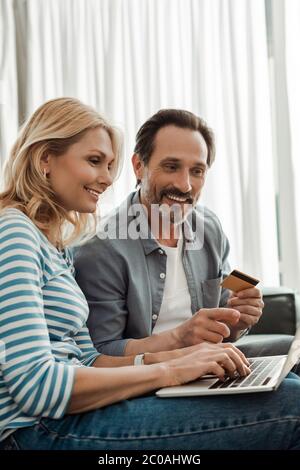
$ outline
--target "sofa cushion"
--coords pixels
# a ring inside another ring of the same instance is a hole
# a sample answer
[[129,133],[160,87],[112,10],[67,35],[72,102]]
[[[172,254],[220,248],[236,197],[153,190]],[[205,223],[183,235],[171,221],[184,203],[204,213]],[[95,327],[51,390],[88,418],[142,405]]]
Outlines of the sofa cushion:
[[294,338],[295,337],[290,335],[272,334],[262,335],[261,333],[256,335],[249,335],[245,336],[236,342],[235,345],[248,357],[264,356],[277,355],[284,355],[288,353],[289,349]]
[[265,303],[265,306],[263,310],[263,314],[258,324],[252,327],[248,335],[259,334],[279,334],[294,335],[295,333],[297,324],[300,318],[300,305],[299,294],[292,289],[284,287],[278,287],[274,288],[263,288],[263,299]]

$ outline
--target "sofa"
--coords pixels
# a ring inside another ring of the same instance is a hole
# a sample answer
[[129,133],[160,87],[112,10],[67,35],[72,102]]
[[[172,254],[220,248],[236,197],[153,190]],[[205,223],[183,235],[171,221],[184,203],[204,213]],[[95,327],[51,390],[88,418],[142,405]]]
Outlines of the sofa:
[[290,346],[298,324],[300,323],[300,294],[294,290],[286,287],[279,287],[271,288],[266,287],[262,289],[263,293],[263,298],[265,305],[263,310],[263,314],[260,320],[256,325],[252,327],[248,335],[239,340],[236,344],[248,357],[259,355],[260,356],[268,355],[285,354],[288,352]]

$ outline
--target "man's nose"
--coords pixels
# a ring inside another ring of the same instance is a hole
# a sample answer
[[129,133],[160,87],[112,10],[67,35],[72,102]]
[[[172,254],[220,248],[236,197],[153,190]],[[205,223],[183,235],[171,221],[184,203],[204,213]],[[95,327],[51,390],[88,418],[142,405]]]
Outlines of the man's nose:
[[191,192],[192,188],[190,180],[190,175],[189,171],[183,171],[178,174],[176,181],[173,182],[175,183],[174,185],[177,189],[183,193]]

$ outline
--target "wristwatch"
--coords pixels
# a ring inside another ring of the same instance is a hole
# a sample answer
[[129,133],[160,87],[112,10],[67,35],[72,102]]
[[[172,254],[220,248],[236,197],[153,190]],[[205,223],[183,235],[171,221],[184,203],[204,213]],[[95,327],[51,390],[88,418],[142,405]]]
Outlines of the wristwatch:
[[235,340],[238,340],[247,335],[251,328],[252,327],[249,327],[243,330],[241,330],[241,332],[237,339]]
[[134,364],[135,366],[140,365],[144,365],[144,358],[145,354],[143,353],[141,354],[139,354],[135,356],[134,360]]

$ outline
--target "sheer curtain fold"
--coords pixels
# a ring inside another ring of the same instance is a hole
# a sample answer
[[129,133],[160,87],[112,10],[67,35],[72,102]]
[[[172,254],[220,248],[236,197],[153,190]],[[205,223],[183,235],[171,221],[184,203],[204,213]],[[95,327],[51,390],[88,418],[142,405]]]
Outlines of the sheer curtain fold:
[[[233,263],[263,279],[266,284],[277,284],[279,280],[275,201],[275,188],[273,174],[271,127],[271,105],[270,100],[264,2],[242,0],[238,2],[232,1],[226,2],[201,2],[197,5],[199,17],[203,19],[203,27],[206,40],[205,45],[198,55],[199,68],[203,63],[209,67],[201,73],[207,78],[199,98],[200,107],[197,111],[203,114],[216,132],[217,140],[217,157],[206,187],[205,201],[213,208],[220,217],[231,241]],[[201,45],[200,32],[197,39]]]
[[[286,80],[286,94],[289,117],[288,121],[289,125],[289,145],[285,147],[285,152],[281,155],[283,170],[286,174],[285,188],[282,185],[282,191],[286,190],[289,195],[289,204],[285,204],[281,211],[286,213],[286,223],[282,228],[282,236],[285,242],[284,258],[282,259],[283,267],[283,278],[287,285],[289,285],[300,290],[300,134],[299,130],[300,116],[300,91],[299,87],[300,79],[300,58],[299,54],[300,34],[299,23],[300,25],[300,2],[296,0],[286,0],[283,4],[284,9],[283,14],[280,18],[279,27],[283,29],[284,43],[284,52]],[[279,108],[278,113],[282,112]],[[278,132],[280,137],[280,128]]]
[[7,157],[12,144],[16,136],[18,127],[18,87],[17,74],[16,51],[15,24],[14,19],[13,2],[10,0],[0,0],[0,171],[2,175],[4,161]]
[[210,172],[202,200],[218,214],[231,241],[233,266],[246,271],[262,279],[265,284],[277,284],[279,279],[271,135],[271,118],[268,77],[264,0],[152,0],[38,0],[15,0],[16,8],[26,7],[26,84],[23,88],[25,106],[27,115],[45,100],[62,95],[71,95],[91,104],[123,128],[125,135],[125,162],[121,178],[106,196],[106,202],[119,203],[134,187],[135,180],[130,163],[136,130],[152,114],[162,107],[186,108],[202,116],[215,131],[217,143],[217,158]]

